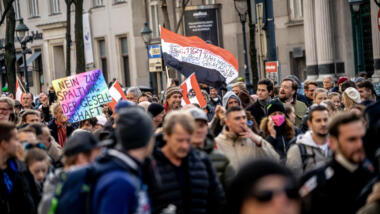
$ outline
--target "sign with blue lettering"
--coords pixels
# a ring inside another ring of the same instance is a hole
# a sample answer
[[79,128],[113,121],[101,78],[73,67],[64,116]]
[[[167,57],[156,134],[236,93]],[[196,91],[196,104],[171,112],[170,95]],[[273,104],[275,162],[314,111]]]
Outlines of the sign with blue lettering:
[[161,49],[161,45],[159,44],[155,44],[153,45],[149,45],[148,48],[149,67],[149,71],[152,72],[158,72],[162,71],[162,66]]

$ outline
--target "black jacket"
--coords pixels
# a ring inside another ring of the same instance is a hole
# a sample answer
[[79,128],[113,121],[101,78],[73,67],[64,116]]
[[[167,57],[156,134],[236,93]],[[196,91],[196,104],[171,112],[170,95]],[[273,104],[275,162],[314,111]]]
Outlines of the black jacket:
[[[9,214],[33,214],[37,213],[37,206],[40,199],[40,195],[37,189],[37,186],[32,175],[27,168],[25,164],[15,159],[12,159],[7,161],[7,167],[4,171],[0,169],[0,213]],[[12,180],[13,186],[11,192],[9,193],[4,181],[5,173]]]
[[273,147],[278,154],[279,154],[281,162],[285,163],[286,161],[287,151],[289,150],[291,143],[292,139],[294,139],[295,138],[290,139],[286,138],[285,135],[282,130],[281,127],[276,127],[275,125],[276,134],[276,138],[274,138],[270,135],[267,136],[266,139]]
[[[177,178],[176,168],[166,157],[159,148],[155,151],[154,156],[159,176],[156,183],[155,181],[149,188],[152,202],[153,213],[159,213],[171,204],[176,206],[176,213],[180,214],[185,213],[197,214],[198,213],[222,213],[224,202],[224,194],[211,162],[205,153],[191,149],[187,157],[183,159],[184,173],[184,182],[185,186],[182,186]],[[187,194],[182,194],[183,189]],[[185,200],[183,200],[183,195],[185,195]]]
[[[357,210],[364,205],[365,201],[360,196],[362,190],[373,177],[372,173],[362,166],[361,166],[353,172],[350,172],[334,159],[329,163],[323,167],[307,173],[302,179],[302,183],[305,185],[301,187],[301,192],[309,187],[312,189],[302,200],[302,205],[303,213],[311,214],[316,213],[346,213],[344,214],[356,213]],[[313,188],[314,184],[317,187]]]
[[255,119],[259,126],[260,126],[261,121],[266,115],[266,111],[265,113],[262,107],[261,107],[259,102],[258,101],[254,103],[246,108],[246,110],[250,112],[251,114]]
[[[59,142],[58,137],[58,130],[57,130],[58,128],[56,122],[55,124],[55,119],[53,119],[49,122],[48,126],[49,130],[50,128],[51,136],[53,136],[56,142]],[[71,126],[66,126],[66,132],[67,138],[69,137],[74,130],[75,128],[74,129],[73,125],[69,125]]]

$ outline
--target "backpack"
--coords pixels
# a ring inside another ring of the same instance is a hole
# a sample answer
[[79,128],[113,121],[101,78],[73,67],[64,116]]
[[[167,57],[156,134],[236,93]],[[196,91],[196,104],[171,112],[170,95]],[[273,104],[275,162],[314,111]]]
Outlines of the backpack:
[[307,160],[308,162],[309,158],[313,158],[314,160],[315,155],[314,150],[311,149],[311,155],[310,153],[304,144],[300,143],[295,144],[298,146],[300,152],[302,163],[303,169],[302,167],[303,171],[305,171]]
[[[95,162],[84,167],[70,172],[61,174],[61,178],[62,182],[58,183],[56,189],[55,196],[52,200],[50,209],[48,214],[61,214],[70,212],[70,214],[74,214],[78,213],[83,214],[92,213],[91,210],[92,203],[91,202],[93,193],[97,180],[103,175],[110,171],[123,169],[124,170],[129,171],[128,167],[115,161],[110,161],[112,157],[103,156]],[[141,189],[139,181],[137,177],[131,174],[132,183],[137,190]]]

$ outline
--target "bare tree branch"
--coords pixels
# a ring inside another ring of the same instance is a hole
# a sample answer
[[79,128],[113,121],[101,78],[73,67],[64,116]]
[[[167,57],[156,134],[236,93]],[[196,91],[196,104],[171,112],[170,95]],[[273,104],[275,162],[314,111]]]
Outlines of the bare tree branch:
[[9,10],[12,6],[12,4],[14,1],[15,0],[11,0],[8,4],[4,12],[1,17],[0,24],[1,25],[2,25],[6,17],[6,15]]
[[182,23],[182,22],[184,15],[185,8],[190,1],[191,0],[182,0],[182,8],[180,18],[177,23],[176,26],[175,32],[178,33],[178,31]]

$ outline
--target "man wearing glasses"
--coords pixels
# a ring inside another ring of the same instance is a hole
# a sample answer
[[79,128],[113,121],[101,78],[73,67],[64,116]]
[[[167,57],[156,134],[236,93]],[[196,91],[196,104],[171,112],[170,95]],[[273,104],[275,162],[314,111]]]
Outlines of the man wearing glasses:
[[0,100],[0,121],[10,121],[11,119],[11,114],[13,113],[14,109],[14,101],[11,99],[7,97],[1,97]]

